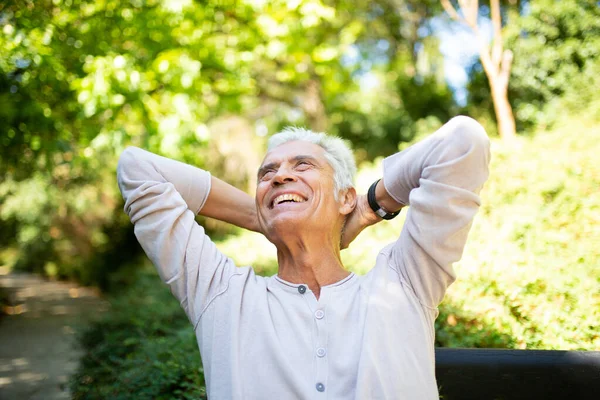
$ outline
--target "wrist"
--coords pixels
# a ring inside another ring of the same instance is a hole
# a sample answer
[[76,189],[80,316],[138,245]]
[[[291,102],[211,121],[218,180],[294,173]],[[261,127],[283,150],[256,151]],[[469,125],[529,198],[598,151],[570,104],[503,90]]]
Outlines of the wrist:
[[[390,220],[394,218],[399,214],[399,209],[402,207],[393,207],[391,202],[389,200],[390,197],[385,188],[380,178],[370,186],[367,196],[369,206],[373,212],[383,219]],[[391,206],[386,207],[380,203],[385,203]]]
[[362,218],[362,223],[364,227],[367,227],[375,224],[383,220],[382,218],[373,211],[369,205],[367,195],[361,195],[358,199],[359,203],[358,206],[360,207]]
[[385,187],[383,177],[378,183],[375,190],[375,197],[377,202],[386,212],[390,213],[394,213],[398,212],[402,209],[404,205],[396,201],[390,196]]

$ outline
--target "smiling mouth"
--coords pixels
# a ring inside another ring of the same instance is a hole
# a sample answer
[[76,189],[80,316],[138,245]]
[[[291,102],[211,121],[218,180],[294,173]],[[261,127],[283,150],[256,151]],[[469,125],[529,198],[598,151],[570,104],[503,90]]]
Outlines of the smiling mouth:
[[281,195],[276,197],[273,201],[271,205],[271,208],[283,203],[301,203],[306,202],[306,199],[305,199],[300,196],[296,194],[283,194]]

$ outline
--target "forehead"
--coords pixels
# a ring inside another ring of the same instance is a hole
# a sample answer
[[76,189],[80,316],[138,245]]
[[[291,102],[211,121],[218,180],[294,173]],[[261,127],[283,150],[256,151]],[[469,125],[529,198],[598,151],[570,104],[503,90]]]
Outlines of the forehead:
[[279,163],[301,155],[306,156],[311,156],[320,161],[326,163],[325,152],[321,146],[305,141],[291,141],[276,147],[267,153],[263,161],[263,164],[270,163]]

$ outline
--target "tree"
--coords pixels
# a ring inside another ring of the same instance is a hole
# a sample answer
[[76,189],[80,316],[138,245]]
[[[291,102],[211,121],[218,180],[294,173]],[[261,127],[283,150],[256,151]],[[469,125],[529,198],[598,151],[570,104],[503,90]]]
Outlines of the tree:
[[[135,253],[129,241],[131,226],[124,214],[114,175],[119,153],[128,145],[137,145],[157,153],[203,167],[218,158],[235,158],[221,147],[230,131],[236,132],[235,146],[251,153],[249,141],[288,124],[305,125],[342,136],[364,150],[362,159],[395,152],[399,142],[413,138],[419,120],[431,114],[442,121],[453,104],[449,89],[429,72],[418,73],[419,42],[426,42],[428,57],[433,58],[438,46],[416,32],[427,21],[427,9],[417,0],[307,0],[258,2],[227,0],[213,0],[202,2],[154,0],[38,0],[8,0],[0,3],[0,177],[0,246],[18,246],[22,268],[97,283],[103,268],[114,267],[121,262],[91,262],[100,255],[113,259]],[[360,77],[370,73],[379,79],[378,87],[361,88]]]
[[598,98],[598,89],[600,85],[600,8],[596,0],[565,0],[558,2],[550,0],[530,0],[528,4],[527,12],[511,21],[504,33],[509,44],[515,55],[511,73],[509,92],[514,106],[517,122],[525,128],[549,126],[561,117],[584,113],[596,118],[600,118],[600,102]]
[[491,16],[494,33],[492,47],[483,41],[477,23],[479,11],[479,0],[458,0],[462,15],[459,14],[449,0],[440,0],[442,5],[451,18],[467,25],[471,28],[480,43],[479,56],[490,86],[500,136],[505,139],[512,139],[516,134],[515,121],[511,105],[508,99],[508,87],[513,54],[509,49],[503,49],[501,14],[499,0],[490,0]]

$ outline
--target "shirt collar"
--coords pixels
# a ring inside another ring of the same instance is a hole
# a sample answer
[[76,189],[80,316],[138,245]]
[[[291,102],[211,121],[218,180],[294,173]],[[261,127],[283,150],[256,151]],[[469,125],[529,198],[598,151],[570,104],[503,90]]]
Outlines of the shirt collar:
[[[337,282],[321,287],[321,291],[337,291],[342,290],[353,285],[357,278],[356,273],[355,275],[352,271],[348,276],[341,280]],[[279,275],[274,275],[271,280],[276,286],[290,292],[298,293],[298,286],[305,286],[307,291],[311,291],[307,284],[303,283],[293,283],[286,281],[278,276]]]

